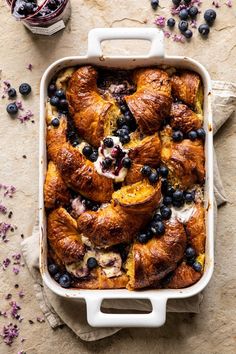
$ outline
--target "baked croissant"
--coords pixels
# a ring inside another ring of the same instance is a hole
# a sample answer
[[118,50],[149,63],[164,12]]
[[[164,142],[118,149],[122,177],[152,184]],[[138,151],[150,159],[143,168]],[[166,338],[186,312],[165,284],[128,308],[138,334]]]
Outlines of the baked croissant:
[[129,277],[128,289],[133,290],[147,287],[157,283],[169,273],[177,267],[177,263],[183,258],[186,245],[186,234],[183,225],[174,219],[171,219],[165,223],[165,234],[160,237],[153,237],[147,244],[134,243],[131,249],[126,265],[127,273]]
[[179,103],[173,103],[171,107],[170,118],[170,124],[173,129],[180,130],[184,133],[187,133],[192,130],[195,130],[201,127],[202,125],[203,118],[201,114],[197,114],[190,109],[187,105]]
[[99,267],[98,269],[93,270],[88,278],[84,279],[78,279],[76,280],[74,285],[76,288],[85,289],[114,289],[125,288],[128,281],[128,278],[126,274],[122,274],[118,276],[111,278],[106,277],[106,276]]
[[44,195],[45,207],[48,208],[52,208],[56,206],[58,206],[58,204],[65,205],[69,204],[70,198],[70,193],[57,168],[55,164],[51,161],[48,164],[48,168],[46,176],[46,178],[44,186]]
[[155,68],[144,68],[142,69],[138,69],[134,71],[133,79],[138,88],[135,93],[129,96],[125,96],[125,100],[137,123],[141,132],[145,134],[152,134],[158,131],[163,121],[169,114],[171,107],[172,100],[171,95],[171,85],[169,77],[165,71]]
[[189,244],[195,249],[197,255],[203,254],[205,249],[205,242],[206,238],[205,229],[205,216],[203,203],[199,202],[194,205],[194,211],[190,218],[186,224],[186,232],[188,239]]
[[83,258],[85,251],[85,246],[82,242],[81,237],[77,230],[77,223],[64,208],[60,207],[60,208],[54,210],[49,214],[47,227],[48,233],[48,239],[51,247],[53,251],[63,264],[75,262]]
[[178,289],[187,287],[194,284],[195,283],[199,280],[202,274],[200,272],[196,272],[192,267],[184,262],[182,262],[176,269],[170,281],[167,286],[167,288],[174,289]]
[[164,164],[168,167],[169,171],[168,177],[173,186],[178,186],[179,188],[186,189],[192,187],[196,183],[203,184],[205,176],[205,172],[204,163],[205,161],[203,144],[201,140],[192,141],[188,139],[185,139],[181,142],[177,143],[173,141],[171,137],[172,131],[170,127],[163,130],[161,135],[162,139],[162,144],[161,159]]
[[97,84],[97,70],[91,66],[83,66],[75,71],[69,81],[66,96],[69,103],[70,112],[73,118],[75,124],[78,130],[79,135],[89,143],[95,147],[99,147],[101,141],[104,137],[112,134],[116,127],[116,121],[120,114],[120,110],[112,97],[105,99],[98,93]]
[[203,89],[200,76],[196,73],[191,71],[183,71],[178,74],[173,75],[171,78],[172,88],[172,92],[175,97],[194,108],[198,113],[202,113],[203,95]]
[[126,243],[131,242],[139,231],[150,221],[153,212],[157,207],[160,201],[161,196],[160,187],[160,182],[154,189],[151,185],[149,189],[147,181],[137,183],[132,186],[127,186],[123,187],[117,192],[113,193],[113,202],[107,206],[101,209],[96,212],[90,211],[85,212],[77,219],[78,231],[90,239],[93,244],[99,247],[109,247],[121,243]]

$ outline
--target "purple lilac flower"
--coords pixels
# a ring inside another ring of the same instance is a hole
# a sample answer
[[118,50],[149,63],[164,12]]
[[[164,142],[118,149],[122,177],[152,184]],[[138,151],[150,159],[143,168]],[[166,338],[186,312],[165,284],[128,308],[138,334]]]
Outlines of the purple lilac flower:
[[232,7],[233,5],[232,0],[227,0],[226,3],[226,4],[228,7]]
[[165,17],[161,16],[158,16],[155,20],[154,22],[157,26],[162,27],[166,26],[165,25]]
[[30,120],[34,115],[31,110],[28,110],[24,113],[26,114],[20,115],[17,117],[20,121],[22,123],[23,123]]
[[7,237],[7,233],[12,226],[11,224],[8,224],[4,222],[1,222],[0,225],[0,239],[1,237],[3,241],[6,242],[9,240],[5,237]]
[[167,31],[163,30],[164,35],[166,38],[170,38],[171,37],[171,33]]
[[30,63],[25,67],[29,70],[32,71],[33,67],[34,66]]
[[10,264],[11,262],[12,261],[8,258],[7,258],[3,260],[3,270],[6,270]]
[[1,202],[0,205],[0,213],[5,214],[3,215],[7,214],[7,209]]
[[17,338],[19,334],[19,330],[18,326],[11,323],[7,324],[9,325],[4,325],[0,334],[2,336],[5,343],[10,346],[13,342],[15,338]]
[[20,271],[19,268],[15,267],[12,268],[14,269],[12,269],[14,274],[17,275],[19,272]]
[[173,41],[183,43],[185,42],[185,37],[182,35],[178,35],[174,34],[173,39]]
[[220,8],[220,4],[219,1],[213,1],[212,4],[214,6],[217,8]]

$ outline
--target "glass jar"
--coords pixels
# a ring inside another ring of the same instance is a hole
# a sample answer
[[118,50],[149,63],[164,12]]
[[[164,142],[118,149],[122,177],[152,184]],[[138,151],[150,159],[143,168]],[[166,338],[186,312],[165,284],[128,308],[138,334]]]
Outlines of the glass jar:
[[56,6],[54,10],[50,5],[52,4],[52,0],[45,0],[37,1],[37,6],[32,13],[27,15],[23,15],[19,14],[16,10],[21,4],[23,0],[6,0],[11,7],[11,11],[14,17],[15,16],[17,20],[21,20],[22,22],[32,33],[46,35],[51,35],[55,33],[64,28],[71,15],[71,7],[70,0],[53,0]]

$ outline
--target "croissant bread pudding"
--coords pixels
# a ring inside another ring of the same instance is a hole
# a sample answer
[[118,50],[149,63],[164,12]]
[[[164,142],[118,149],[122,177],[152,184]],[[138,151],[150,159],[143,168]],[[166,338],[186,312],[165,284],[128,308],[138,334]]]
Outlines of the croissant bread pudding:
[[61,70],[48,85],[48,98],[46,104],[46,117],[48,166],[44,186],[44,196],[47,219],[48,259],[48,271],[63,288],[98,289],[126,288],[132,290],[151,288],[165,288],[176,289],[190,286],[200,279],[204,270],[205,238],[204,188],[205,176],[203,113],[203,90],[201,78],[194,72],[172,68],[164,69],[157,67],[140,68],[133,70],[112,70],[88,65]]

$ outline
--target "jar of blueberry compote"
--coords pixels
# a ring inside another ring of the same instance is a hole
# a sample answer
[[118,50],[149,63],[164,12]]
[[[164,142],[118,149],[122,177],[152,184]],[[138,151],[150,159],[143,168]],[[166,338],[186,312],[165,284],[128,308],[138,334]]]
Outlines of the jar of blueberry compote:
[[51,35],[55,33],[64,28],[71,15],[71,9],[70,0],[8,0],[8,2],[11,2],[11,10],[13,15],[17,20],[21,20],[26,27],[34,34]]

